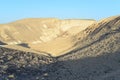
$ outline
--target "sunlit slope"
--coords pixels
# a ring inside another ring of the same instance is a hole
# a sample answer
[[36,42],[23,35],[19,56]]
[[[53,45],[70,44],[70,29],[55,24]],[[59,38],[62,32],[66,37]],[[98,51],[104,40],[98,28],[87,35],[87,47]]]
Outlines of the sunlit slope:
[[[28,19],[18,20],[18,21],[7,24],[4,24],[0,25],[0,40],[3,42],[7,43],[9,45],[23,44],[22,43],[28,44],[28,46],[32,49],[37,51],[41,51],[49,53],[51,53],[51,55],[57,56],[62,55],[62,52],[65,51],[73,46],[75,42],[74,41],[74,36],[81,31],[85,29],[92,24],[95,23],[95,20],[77,20],[70,20],[72,19],[66,20],[62,20],[54,18],[30,18],[32,19]],[[13,46],[12,47],[13,49]]]
[[28,42],[32,43],[39,42],[37,43],[45,42],[51,40],[51,39],[56,37],[60,34],[60,30],[58,28],[59,20],[57,19],[26,19],[22,20],[11,23],[3,25],[1,25],[0,30],[0,34],[1,40],[9,44],[15,44],[23,42],[26,43],[30,43]]
[[[4,42],[8,43],[9,44],[15,44],[24,42],[25,43],[34,43],[32,44],[46,42],[51,40],[57,37],[70,28],[74,26],[78,26],[82,24],[84,24],[80,27],[84,27],[83,30],[87,26],[93,23],[95,21],[93,20],[89,20],[91,21],[86,20],[61,20],[53,18],[39,19],[40,18],[36,19],[25,19],[17,21],[12,23],[0,25],[0,39]],[[88,23],[86,26],[85,22],[87,21]]]
[[36,44],[32,44],[28,45],[32,48],[31,49],[38,51],[41,51],[49,53],[53,56],[58,56],[64,54],[63,52],[70,49],[74,44],[74,42],[71,37],[60,37],[51,41],[46,42],[46,43]]
[[[83,20],[79,21],[82,23],[78,24],[79,20],[69,20],[71,21],[66,21],[70,23],[66,26],[64,25],[66,24],[62,25],[66,28],[62,28],[62,32],[63,30],[64,32],[56,38],[50,41],[44,43],[34,44],[30,44],[28,45],[32,48],[31,49],[38,51],[43,51],[49,53],[53,56],[57,56],[65,54],[66,50],[67,52],[71,50],[72,47],[73,49],[74,44],[75,46],[76,41],[74,36],[80,32],[85,29],[92,24],[96,22],[92,20]],[[73,22],[74,24],[71,23]],[[72,25],[71,27],[69,26]],[[65,22],[64,20],[63,22]],[[75,25],[76,24],[78,25]]]

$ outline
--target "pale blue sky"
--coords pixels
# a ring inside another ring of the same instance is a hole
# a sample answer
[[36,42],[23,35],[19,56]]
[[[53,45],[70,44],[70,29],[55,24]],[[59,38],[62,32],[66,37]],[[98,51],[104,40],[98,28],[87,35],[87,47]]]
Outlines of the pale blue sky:
[[120,0],[0,0],[0,23],[6,23],[20,19],[27,18],[40,18],[53,17],[62,19],[66,19],[70,18],[70,19],[74,18],[89,19],[87,18],[92,19],[90,18],[98,20],[103,18],[116,15],[120,15]]

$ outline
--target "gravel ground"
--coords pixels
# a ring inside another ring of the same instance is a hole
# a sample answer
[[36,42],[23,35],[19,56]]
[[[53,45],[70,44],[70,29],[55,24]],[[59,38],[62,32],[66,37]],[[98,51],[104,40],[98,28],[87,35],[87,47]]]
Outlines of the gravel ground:
[[33,53],[20,51],[6,48],[0,47],[0,80],[42,80],[42,79],[44,80],[44,76],[47,76],[47,74],[49,67],[51,67],[53,66],[49,64],[51,64],[55,61],[52,57],[41,55],[40,55]]

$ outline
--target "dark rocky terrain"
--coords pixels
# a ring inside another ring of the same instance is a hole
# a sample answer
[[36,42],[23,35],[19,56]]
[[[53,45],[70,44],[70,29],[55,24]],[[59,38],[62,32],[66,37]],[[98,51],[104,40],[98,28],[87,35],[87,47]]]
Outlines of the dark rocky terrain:
[[22,51],[16,50],[0,47],[0,80],[40,80],[44,78],[44,76],[48,76],[46,75],[49,71],[49,68],[53,66],[51,64],[56,61],[57,60],[55,60],[51,57],[38,54],[28,52],[24,52]]

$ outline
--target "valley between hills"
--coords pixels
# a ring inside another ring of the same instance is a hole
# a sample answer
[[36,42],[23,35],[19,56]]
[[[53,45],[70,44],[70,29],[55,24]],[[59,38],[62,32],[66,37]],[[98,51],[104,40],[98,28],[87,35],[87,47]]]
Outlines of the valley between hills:
[[55,18],[34,18],[24,19],[9,23],[5,24],[0,24],[0,80],[119,80],[120,78],[120,16],[114,16],[112,17],[106,18],[99,21],[97,21],[93,19],[70,19],[62,20]]

